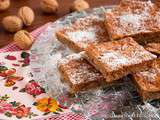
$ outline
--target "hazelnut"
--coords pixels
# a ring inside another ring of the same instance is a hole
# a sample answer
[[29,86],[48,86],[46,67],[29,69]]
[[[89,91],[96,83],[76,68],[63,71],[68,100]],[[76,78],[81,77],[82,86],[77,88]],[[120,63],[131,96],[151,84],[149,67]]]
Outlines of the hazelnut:
[[22,30],[23,25],[22,21],[19,17],[12,15],[14,16],[8,16],[3,18],[2,22],[3,26],[7,31],[12,32],[16,32],[20,30],[21,28]]
[[24,50],[26,50],[30,48],[33,42],[32,35],[31,37],[30,33],[24,30],[22,30],[18,31],[17,33],[15,33],[14,37],[14,41],[17,46]]
[[25,7],[21,7],[18,12],[18,15],[22,20],[24,24],[24,25],[29,26],[33,23],[35,17],[34,12],[30,7],[24,6]]
[[75,0],[72,5],[70,9],[71,13],[73,11],[81,11],[89,8],[90,7],[88,3],[84,0]]
[[10,6],[10,0],[0,0],[0,11],[3,11],[9,8]]
[[41,9],[46,13],[56,13],[58,9],[59,6],[57,0],[42,0],[41,3]]

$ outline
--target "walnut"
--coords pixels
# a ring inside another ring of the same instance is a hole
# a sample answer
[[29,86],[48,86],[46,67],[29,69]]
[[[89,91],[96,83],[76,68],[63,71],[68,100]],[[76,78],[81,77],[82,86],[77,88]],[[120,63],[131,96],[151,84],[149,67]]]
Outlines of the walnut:
[[3,11],[9,8],[10,6],[10,0],[0,0],[0,11]]
[[70,11],[81,11],[89,8],[90,7],[88,3],[84,0],[75,0],[72,5],[70,9]]
[[3,26],[7,31],[12,32],[16,32],[22,29],[23,25],[23,24],[22,20],[18,17],[13,15],[14,16],[8,16],[3,18],[2,22]]
[[33,23],[35,17],[34,12],[30,7],[24,6],[25,7],[21,7],[18,12],[18,15],[22,20],[24,24],[24,25],[29,26]]
[[33,42],[32,36],[26,31],[25,30],[21,30],[17,32],[14,36],[14,41],[17,46],[24,50],[26,50],[30,48]]
[[43,12],[48,13],[56,13],[58,9],[59,5],[57,1],[58,0],[42,0],[41,3],[41,10],[42,8]]

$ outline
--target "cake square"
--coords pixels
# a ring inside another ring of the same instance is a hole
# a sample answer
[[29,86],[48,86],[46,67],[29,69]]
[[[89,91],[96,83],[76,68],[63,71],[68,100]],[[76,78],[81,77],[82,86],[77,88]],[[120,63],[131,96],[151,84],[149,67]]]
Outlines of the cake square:
[[145,47],[146,50],[150,51],[150,52],[159,56],[160,56],[160,43],[148,43]]
[[84,17],[86,18],[81,18],[75,21],[71,26],[63,28],[63,29],[58,31],[56,34],[57,37],[59,41],[66,45],[71,49],[76,52],[80,52],[84,50],[90,43],[97,43],[106,41],[110,40],[108,38],[108,34],[105,28],[104,23],[104,18],[102,18],[98,16],[90,15],[92,16]]
[[143,45],[144,44],[151,42],[160,42],[160,20],[159,22],[160,16],[160,10],[157,5],[153,3],[150,1],[147,2],[135,0],[122,0],[120,4],[121,5],[119,5],[111,10],[112,11],[107,11],[105,17],[106,15],[105,25],[111,40],[117,40],[126,37],[133,37],[139,43]]
[[58,68],[61,76],[64,81],[69,84],[70,87],[72,92],[77,92],[81,91],[86,90],[97,87],[103,84],[104,78],[101,73],[97,70],[89,63],[84,59],[83,59],[81,54],[83,54],[82,52],[78,54],[73,54],[68,56],[65,58],[61,59],[58,63]]
[[156,99],[160,99],[160,59],[157,60],[157,61],[153,63],[152,67],[148,70],[142,72],[138,72],[138,73],[132,75],[132,78],[136,85],[141,96],[144,101],[146,101]]
[[96,45],[91,45],[86,48],[86,54],[84,57],[101,72],[106,79],[107,82],[109,83],[119,79],[126,75],[144,70],[149,68],[150,67],[152,62],[157,59],[157,57],[146,50],[140,45],[130,37],[115,41],[113,41],[104,43],[100,43]]

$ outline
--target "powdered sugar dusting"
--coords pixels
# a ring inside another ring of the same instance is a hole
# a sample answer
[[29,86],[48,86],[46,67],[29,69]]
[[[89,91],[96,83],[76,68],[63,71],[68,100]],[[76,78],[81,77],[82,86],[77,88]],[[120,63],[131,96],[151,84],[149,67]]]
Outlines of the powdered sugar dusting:
[[102,79],[102,77],[101,73],[100,73],[91,66],[91,65],[84,62],[85,63],[79,63],[81,64],[78,68],[74,68],[69,71],[68,70],[68,75],[70,79],[70,81],[74,84],[80,84],[85,83],[91,81],[99,81],[97,80]]
[[139,15],[135,15],[137,14],[133,15],[135,14],[128,14],[120,16],[120,20],[123,22],[132,23],[130,24],[136,23],[140,23],[140,20],[141,16]]
[[108,41],[108,35],[106,30],[104,26],[104,18],[103,18],[99,16],[95,16],[91,15],[93,16],[89,16],[85,18],[81,18],[81,19],[75,21],[72,25],[65,28],[61,30],[62,34],[66,37],[69,42],[73,42],[76,46],[75,47],[77,46],[81,48],[82,50],[87,47],[90,43],[97,43],[105,41]]
[[91,27],[86,30],[79,30],[70,32],[66,32],[66,33],[71,40],[75,42],[91,41],[95,41],[96,37],[96,35],[97,29],[93,27]]
[[[113,35],[121,36],[126,35],[128,36],[137,34],[143,32],[151,32],[155,29],[158,28],[160,31],[160,26],[159,22],[160,16],[160,11],[156,9],[156,8],[155,4],[150,1],[146,2],[136,1],[130,1],[128,0],[123,6],[123,0],[121,4],[110,12],[107,12],[106,16],[108,24],[112,26],[109,26],[113,28],[109,29],[109,33]],[[156,17],[156,21],[155,19]]]
[[101,60],[102,62],[108,65],[108,67],[112,69],[112,70],[117,69],[117,68],[122,66],[128,64],[129,60],[128,62],[128,59],[121,54],[113,51],[109,51],[111,52],[107,52],[102,55]]
[[141,23],[142,17],[141,15],[133,14],[128,14],[120,16],[120,23],[123,25],[127,25],[132,24],[134,29],[137,28],[141,27]]
[[[127,32],[130,34],[134,34],[143,31],[141,32],[145,32],[150,31],[145,27],[145,23],[144,21],[148,19],[150,19],[147,14],[148,13],[144,11],[143,13],[139,14],[127,13],[126,15],[126,13],[120,16],[119,16],[118,20],[119,18],[119,22],[120,26],[117,28],[119,29],[115,29],[117,33],[121,34],[120,32],[124,33]],[[120,27],[121,25],[123,27]]]
[[98,60],[105,65],[106,65],[107,68],[112,71],[112,70],[116,70],[123,67],[133,65],[138,64],[151,60],[156,59],[157,57],[144,49],[143,47],[139,45],[131,38],[127,38],[117,41],[105,43],[103,44],[95,45],[95,49],[97,49],[99,54],[99,55],[96,56],[97,60]]
[[91,81],[95,81],[101,79],[103,79],[102,74],[98,71],[91,65],[85,60],[83,59],[81,54],[83,54],[83,52],[82,52],[78,54],[74,54],[67,56],[68,57],[62,59],[59,63],[59,67],[62,66],[64,66],[62,67],[66,70],[64,70],[72,84],[79,84]]
[[58,62],[58,66],[63,65],[61,64],[66,64],[71,60],[78,60],[82,59],[82,58],[81,54],[84,52],[82,52],[78,54],[73,54],[69,55],[64,58],[60,59]]

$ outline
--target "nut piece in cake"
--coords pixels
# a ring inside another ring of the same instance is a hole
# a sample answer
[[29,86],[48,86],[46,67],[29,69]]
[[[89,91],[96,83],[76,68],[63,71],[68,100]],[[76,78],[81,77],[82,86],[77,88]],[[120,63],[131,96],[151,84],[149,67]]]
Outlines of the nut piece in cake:
[[145,2],[134,0],[122,0],[119,6],[118,6],[114,8],[110,11],[106,12],[106,16],[105,25],[109,35],[112,40],[115,40],[120,39],[126,37],[134,37],[137,42],[143,44],[150,42],[160,42],[160,10],[156,4],[152,3],[150,2],[152,1]]
[[126,75],[144,70],[145,70],[151,66],[151,64],[157,57],[146,50],[131,38],[129,37],[116,41],[108,42],[104,43],[100,43],[96,45],[90,45],[90,46],[86,48],[86,55],[83,57],[87,56],[86,59],[100,71],[106,79],[107,82],[112,82],[121,78]]
[[158,55],[159,57],[160,55],[160,43],[148,43],[145,47],[145,49],[153,53],[154,54]]
[[154,63],[150,69],[146,71],[140,72],[137,73],[132,75],[132,78],[136,84],[139,92],[143,100],[145,101],[147,100],[160,99],[160,58],[158,62],[158,60]]
[[83,53],[78,53],[80,54],[74,54],[70,55],[65,58],[61,59],[58,64],[58,68],[61,76],[64,81],[69,84],[70,87],[72,92],[77,92],[81,91],[86,90],[100,86],[103,82],[104,81],[105,81],[101,73],[97,70],[89,63],[81,57]]
[[70,48],[76,52],[78,52],[82,51],[91,43],[97,43],[101,42],[108,41],[108,35],[106,29],[105,31],[104,23],[104,19],[99,17],[100,16],[92,16],[94,15],[86,17],[85,18],[81,18],[74,23],[69,27],[63,28],[62,30],[58,31],[56,35],[59,41],[60,41],[65,44]]

